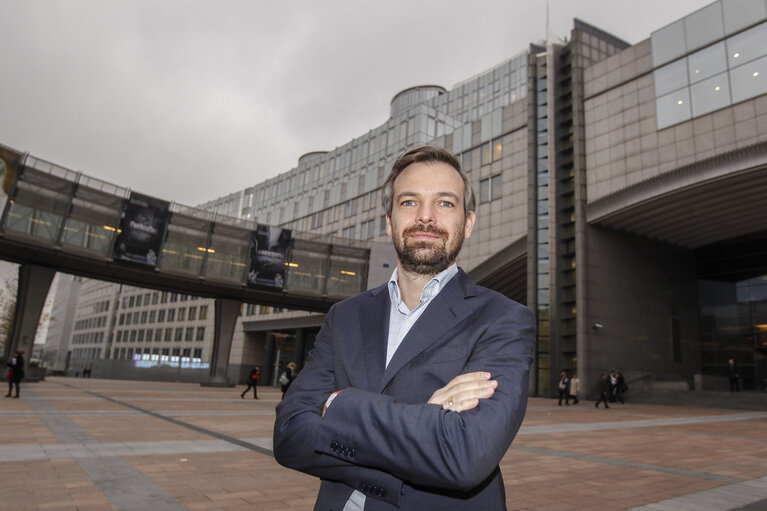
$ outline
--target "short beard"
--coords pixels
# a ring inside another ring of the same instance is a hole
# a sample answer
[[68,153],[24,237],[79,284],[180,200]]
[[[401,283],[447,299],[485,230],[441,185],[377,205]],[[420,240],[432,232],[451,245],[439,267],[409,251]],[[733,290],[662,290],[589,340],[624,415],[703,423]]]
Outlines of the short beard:
[[[462,247],[463,242],[462,229],[456,238],[454,246],[448,248],[449,233],[443,230],[430,225],[409,227],[400,235],[394,235],[393,240],[399,261],[404,271],[420,275],[433,276],[439,274],[450,266],[455,260]],[[407,237],[420,232],[432,234],[437,236],[444,242],[440,244],[420,241],[409,241]]]

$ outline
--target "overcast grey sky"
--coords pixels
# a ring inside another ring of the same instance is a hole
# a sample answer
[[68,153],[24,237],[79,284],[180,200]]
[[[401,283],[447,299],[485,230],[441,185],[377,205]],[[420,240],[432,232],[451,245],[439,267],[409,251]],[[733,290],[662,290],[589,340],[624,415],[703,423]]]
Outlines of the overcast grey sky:
[[[417,84],[436,84],[449,87],[501,62],[546,38],[546,2],[542,0],[379,0],[297,0],[293,1],[239,0],[1,0],[0,7],[0,142],[63,166],[151,195],[191,206],[241,189],[294,168],[300,155],[313,150],[332,150],[386,121],[391,98],[399,91]],[[651,32],[708,4],[713,0],[551,0],[550,17],[554,34],[568,36],[575,16],[632,44],[648,38]]]

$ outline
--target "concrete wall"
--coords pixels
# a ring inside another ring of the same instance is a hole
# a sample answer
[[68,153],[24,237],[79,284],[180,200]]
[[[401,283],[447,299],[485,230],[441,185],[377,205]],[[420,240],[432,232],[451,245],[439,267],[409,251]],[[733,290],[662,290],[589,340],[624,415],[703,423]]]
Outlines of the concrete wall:
[[767,95],[751,99],[661,130],[657,129],[654,83],[650,40],[646,40],[586,69],[584,75],[586,154],[588,197],[590,202],[676,169],[767,140]]
[[[678,379],[680,375],[691,382],[694,374],[700,371],[697,301],[694,252],[609,229],[588,226],[586,232],[587,240],[585,277],[587,289],[580,317],[585,323],[585,335],[579,356],[579,372],[588,392],[592,392],[600,372],[613,368],[636,375],[651,373],[655,379]],[[673,362],[672,329],[672,309],[677,312],[681,350],[681,362]],[[594,328],[595,323],[601,324],[602,328]]]

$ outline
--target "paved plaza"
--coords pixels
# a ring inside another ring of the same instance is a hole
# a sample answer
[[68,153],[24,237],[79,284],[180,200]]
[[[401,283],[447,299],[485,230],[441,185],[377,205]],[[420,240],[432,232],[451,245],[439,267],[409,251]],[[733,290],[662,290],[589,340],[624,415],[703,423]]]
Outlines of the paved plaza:
[[[0,510],[161,510],[311,510],[319,484],[317,479],[278,466],[270,449],[275,407],[281,396],[277,389],[259,387],[259,400],[239,398],[244,387],[232,389],[202,387],[196,384],[51,377],[22,387],[22,398],[0,400]],[[591,402],[559,407],[555,400],[531,398],[523,427],[501,464],[510,510],[592,510],[677,511],[738,509],[752,511],[767,509],[767,411],[758,411],[626,403],[596,410]]]

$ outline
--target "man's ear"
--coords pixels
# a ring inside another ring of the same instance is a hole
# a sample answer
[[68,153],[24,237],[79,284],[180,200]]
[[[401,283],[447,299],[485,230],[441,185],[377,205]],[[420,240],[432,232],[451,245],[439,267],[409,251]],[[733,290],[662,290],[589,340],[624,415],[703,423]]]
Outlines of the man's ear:
[[476,216],[474,211],[470,211],[468,215],[465,220],[464,233],[464,238],[466,239],[470,238],[474,225],[476,221]]
[[385,216],[386,220],[386,232],[388,236],[392,236],[392,232],[391,219],[389,215],[387,215]]

